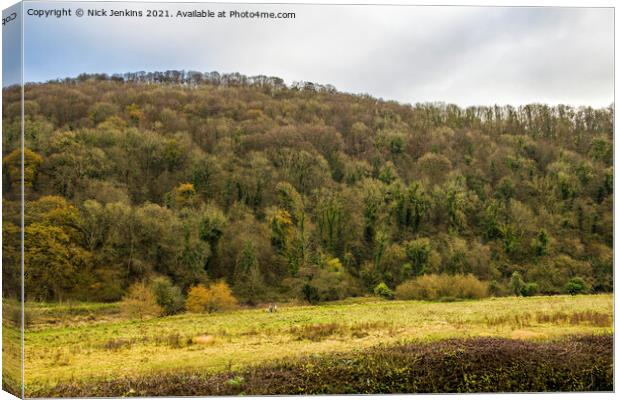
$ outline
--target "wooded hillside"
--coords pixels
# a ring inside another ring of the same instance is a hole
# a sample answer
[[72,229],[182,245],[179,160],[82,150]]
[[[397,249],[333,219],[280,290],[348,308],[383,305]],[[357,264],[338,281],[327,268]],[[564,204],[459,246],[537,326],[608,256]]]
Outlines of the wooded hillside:
[[[537,293],[548,294],[565,292],[570,279],[581,278],[590,292],[612,291],[613,110],[540,105],[460,108],[453,105],[429,104],[406,105],[367,96],[342,93],[329,86],[301,83],[288,87],[278,78],[172,72],[159,74],[95,75],[42,84],[30,84],[25,87],[26,281],[27,299],[113,301],[121,298],[131,283],[166,276],[184,292],[192,285],[225,279],[240,300],[250,303],[279,299],[329,300],[370,293],[383,281],[389,289],[424,273],[471,274],[488,283],[493,295],[511,294],[518,271],[524,285],[535,284]],[[19,280],[19,174],[20,90],[16,87],[3,89],[4,294],[15,295]]]

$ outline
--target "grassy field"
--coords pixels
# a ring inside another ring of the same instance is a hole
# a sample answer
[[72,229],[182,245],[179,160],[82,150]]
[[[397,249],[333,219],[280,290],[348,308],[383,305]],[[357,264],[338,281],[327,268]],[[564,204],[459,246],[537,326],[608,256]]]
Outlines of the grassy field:
[[354,351],[381,345],[392,345],[413,341],[425,343],[450,338],[496,337],[540,341],[571,335],[612,334],[613,295],[585,295],[523,298],[493,298],[484,300],[443,303],[408,301],[384,301],[372,298],[352,300],[315,306],[281,306],[278,313],[266,313],[262,308],[207,315],[184,314],[177,316],[139,321],[124,320],[115,305],[75,305],[69,306],[29,305],[32,320],[25,336],[26,378],[26,394],[64,382],[81,382],[110,379],[120,376],[134,377],[173,372],[230,372],[285,358]]
[[531,392],[613,391],[613,335],[568,336],[545,341],[536,341],[486,337],[451,339],[428,342],[413,342],[397,345],[381,345],[358,351],[330,353],[312,356],[292,357],[230,372],[172,372],[134,377],[121,376],[92,384],[77,382],[66,382],[53,387],[31,392],[33,397],[81,397],[173,396],[262,395],[440,393]]

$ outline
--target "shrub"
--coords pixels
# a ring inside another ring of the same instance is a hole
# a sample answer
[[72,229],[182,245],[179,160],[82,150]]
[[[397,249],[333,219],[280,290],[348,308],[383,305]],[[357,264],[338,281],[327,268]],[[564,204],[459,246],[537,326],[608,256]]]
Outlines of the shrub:
[[142,319],[148,316],[159,316],[162,312],[162,308],[157,303],[155,296],[149,286],[143,282],[135,283],[129,288],[127,295],[123,299],[120,306],[123,313],[133,318],[138,318]]
[[186,307],[188,311],[196,313],[212,312],[232,309],[237,306],[237,301],[228,285],[225,282],[221,281],[210,285],[208,288],[203,285],[198,285],[193,287],[189,290],[186,303]]
[[179,287],[173,285],[168,278],[161,277],[154,280],[152,286],[153,291],[158,305],[162,308],[164,315],[174,315],[184,311],[185,301]]
[[[318,262],[316,271],[313,275],[312,279],[308,284],[317,289],[318,301],[332,301],[354,296],[360,293],[356,280],[350,274],[346,272],[343,266],[338,258],[325,258]],[[315,299],[308,300],[304,293],[304,299],[312,303]],[[307,293],[312,297],[313,293]]]
[[186,301],[186,309],[191,312],[198,313],[206,312],[209,298],[209,292],[208,288],[203,285],[198,285],[189,289]]
[[510,294],[510,289],[509,289],[507,284],[500,282],[496,280],[492,280],[489,284],[489,291],[492,296],[498,297],[502,296],[506,296]]
[[522,287],[521,291],[521,295],[525,297],[533,296],[539,293],[539,287],[537,283],[531,282],[526,284]]
[[373,291],[376,296],[382,297],[388,299],[392,299],[394,296],[394,291],[392,291],[383,281],[376,286],[375,287]]
[[434,274],[427,275],[423,275],[417,278],[407,281],[396,287],[395,295],[397,299],[409,300],[418,299],[418,300],[425,299],[438,299],[442,296],[438,293],[438,289],[441,287],[439,276]]
[[523,287],[525,286],[525,283],[520,273],[515,271],[512,275],[510,281],[510,286],[514,295],[518,296],[522,294]]
[[446,281],[448,295],[443,297],[452,297],[466,299],[475,299],[484,298],[489,296],[488,287],[488,283],[481,281],[472,274],[460,275],[448,276],[447,283]]
[[428,274],[405,282],[396,288],[396,296],[398,299],[411,300],[409,299],[422,300],[457,299],[475,299],[487,297],[489,293],[488,284],[479,280],[471,274],[466,275]]
[[574,277],[569,280],[565,287],[565,291],[570,294],[573,295],[587,293],[588,289],[586,282],[581,278],[579,277]]
[[319,302],[320,298],[318,290],[316,287],[310,285],[310,284],[306,283],[302,288],[302,294],[304,299],[311,304],[315,304]]

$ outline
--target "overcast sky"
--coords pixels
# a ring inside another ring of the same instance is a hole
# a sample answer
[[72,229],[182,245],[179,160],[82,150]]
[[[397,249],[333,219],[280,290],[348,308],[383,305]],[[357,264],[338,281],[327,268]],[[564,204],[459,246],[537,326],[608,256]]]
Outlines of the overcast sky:
[[[296,12],[296,19],[283,20],[108,18],[39,18],[25,16],[25,81],[40,81],[77,75],[83,72],[118,72],[178,69],[205,71],[238,72],[248,75],[262,74],[283,77],[287,83],[302,80],[334,85],[339,90],[406,102],[445,101],[465,106],[475,104],[521,104],[533,102],[560,103],[578,105],[607,106],[613,101],[613,9],[571,8],[433,7],[266,5],[257,6],[176,4],[172,5],[136,3],[126,7],[102,2],[102,8],[133,9],[165,8],[175,15],[177,10],[208,9],[216,11],[233,9]],[[27,3],[25,10],[63,7],[62,3]],[[89,3],[83,8],[97,8],[97,3]],[[64,7],[76,9],[75,2]]]

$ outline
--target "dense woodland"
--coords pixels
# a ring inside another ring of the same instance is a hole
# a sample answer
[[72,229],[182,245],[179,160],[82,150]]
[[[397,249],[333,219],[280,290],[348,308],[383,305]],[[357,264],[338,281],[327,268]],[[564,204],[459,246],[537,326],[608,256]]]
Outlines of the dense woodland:
[[[184,294],[195,284],[226,280],[239,300],[250,304],[284,299],[330,300],[376,292],[377,286],[391,289],[415,277],[430,274],[471,274],[488,284],[493,295],[509,295],[516,274],[542,294],[564,293],[570,279],[581,278],[590,292],[612,292],[613,107],[598,109],[540,105],[462,108],[443,104],[406,104],[339,92],[333,87],[303,82],[287,86],[279,78],[172,72],[117,75],[89,75],[25,87],[25,264],[26,297],[31,300],[62,301],[66,300],[115,301],[123,297],[131,284],[167,277]],[[3,208],[3,288],[5,296],[16,295],[19,282],[20,87],[3,88]]]

